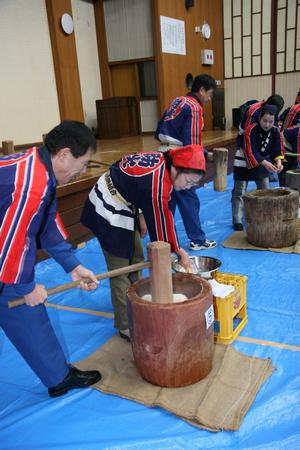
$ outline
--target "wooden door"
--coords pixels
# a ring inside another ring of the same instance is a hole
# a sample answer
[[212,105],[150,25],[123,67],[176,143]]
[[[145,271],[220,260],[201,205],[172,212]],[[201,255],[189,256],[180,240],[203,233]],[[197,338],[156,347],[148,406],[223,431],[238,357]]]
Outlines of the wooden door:
[[113,91],[113,96],[135,96],[138,101],[139,95],[139,87],[136,64],[134,63],[130,63],[126,64],[119,64],[111,66],[112,85]]

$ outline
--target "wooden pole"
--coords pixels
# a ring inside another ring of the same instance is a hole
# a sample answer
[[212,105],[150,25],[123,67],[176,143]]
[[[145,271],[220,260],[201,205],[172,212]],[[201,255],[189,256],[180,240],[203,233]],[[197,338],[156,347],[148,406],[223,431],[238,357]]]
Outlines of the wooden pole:
[[285,152],[284,151],[284,155],[287,156],[291,156],[296,157],[300,156],[300,154],[299,153]]
[[2,141],[2,149],[3,155],[9,155],[14,153],[14,144],[12,140],[5,140],[7,141]]
[[228,150],[224,148],[214,148],[213,151],[213,160],[215,169],[214,180],[214,190],[217,191],[225,191],[226,189],[227,178],[228,156]]
[[148,244],[147,247],[148,258],[151,263],[150,274],[150,283],[152,299],[152,302],[165,303],[173,303],[173,296],[172,275],[170,259],[170,244],[162,241],[157,241]]
[[[152,267],[150,261],[146,261],[144,262],[138,263],[127,266],[117,269],[116,269],[96,275],[98,281],[108,278],[112,278],[121,275],[138,271]],[[47,290],[47,294],[48,296],[68,290],[75,287],[79,286],[81,281],[73,281]],[[8,307],[11,308],[25,304],[24,298],[18,298],[20,299],[13,300],[8,302]],[[173,256],[169,261],[169,265],[171,268],[171,264],[174,260]],[[92,280],[87,279],[86,282],[90,282]]]
[[[121,275],[137,271],[148,268],[150,268],[150,261],[139,263],[106,272],[96,275],[97,280],[102,280],[108,278],[112,278]],[[48,296],[68,290],[75,287],[79,286],[81,281],[74,281],[52,288],[48,289],[47,292]],[[24,297],[19,299],[13,300],[8,302],[8,307],[11,308],[25,304]],[[91,282],[91,280],[87,279],[86,282]]]

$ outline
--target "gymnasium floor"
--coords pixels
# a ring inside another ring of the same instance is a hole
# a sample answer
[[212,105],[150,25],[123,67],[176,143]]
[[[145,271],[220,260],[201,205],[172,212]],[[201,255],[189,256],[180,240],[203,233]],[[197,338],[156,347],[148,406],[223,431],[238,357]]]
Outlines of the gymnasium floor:
[[[247,301],[249,322],[233,345],[239,351],[258,357],[270,357],[277,369],[261,389],[238,431],[213,433],[196,428],[160,408],[151,409],[131,401],[91,389],[72,391],[60,398],[50,399],[45,388],[26,365],[0,329],[0,450],[69,449],[91,450],[95,449],[134,450],[181,449],[185,450],[206,449],[300,449],[300,334],[299,330],[300,308],[300,284],[299,255],[260,251],[234,250],[222,247],[222,243],[233,231],[231,227],[230,199],[232,186],[232,176],[228,176],[227,192],[215,192],[211,183],[198,191],[201,202],[201,218],[208,238],[218,240],[218,246],[212,250],[192,253],[215,256],[222,261],[221,271],[247,275]],[[58,336],[71,362],[79,361],[94,351],[114,335],[109,287],[106,279],[94,293],[83,293],[76,289],[50,297],[48,311]],[[50,288],[70,280],[52,259],[37,264],[37,280]],[[77,252],[82,262],[98,273],[106,270],[102,254],[97,242],[93,239]],[[179,215],[176,215],[176,224],[181,244],[188,250],[188,241]]]

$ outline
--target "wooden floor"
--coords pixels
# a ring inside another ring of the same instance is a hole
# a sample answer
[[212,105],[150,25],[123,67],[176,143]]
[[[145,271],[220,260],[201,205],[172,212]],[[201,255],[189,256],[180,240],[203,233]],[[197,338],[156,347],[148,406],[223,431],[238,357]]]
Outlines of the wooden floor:
[[[90,166],[85,174],[69,184],[58,187],[57,191],[58,209],[63,222],[69,235],[69,240],[75,245],[92,237],[91,233],[84,227],[80,223],[80,217],[83,205],[91,189],[97,181],[100,175],[107,170],[112,163],[118,160],[124,155],[142,151],[156,151],[160,143],[151,135],[140,135],[125,138],[106,140],[99,140],[97,143],[97,151],[93,156]],[[228,148],[228,172],[232,172],[233,158],[235,151],[236,132],[214,131],[204,132],[204,147],[210,150],[214,148],[221,147]],[[214,167],[212,162],[207,162],[207,168],[205,176],[203,179],[203,184],[211,180],[214,174]]]
[[[125,155],[143,151],[155,151],[159,146],[159,142],[151,134],[119,138],[121,139],[97,140],[97,149],[86,173],[71,183],[57,187],[57,200],[59,213],[69,236],[69,240],[74,246],[92,237],[91,232],[81,225],[80,219],[82,208],[91,189],[97,181],[100,175],[107,170],[110,165]],[[236,132],[228,131],[207,131],[203,133],[203,141],[204,147],[211,151],[214,148],[223,147],[228,148],[228,172],[232,172],[233,158],[235,151]],[[210,181],[213,178],[214,172],[213,162],[207,162],[207,168],[203,183]],[[39,259],[45,258],[45,253],[39,252]]]
[[[134,136],[117,139],[97,140],[97,151],[95,155],[93,155],[93,160],[103,164],[101,168],[93,167],[93,163],[86,173],[86,174],[81,177],[74,182],[75,183],[82,180],[96,176],[107,169],[105,168],[125,155],[143,151],[155,151],[159,146],[159,142],[151,135],[137,135],[139,136]],[[236,139],[237,131],[221,131],[205,131],[203,134],[203,143],[206,148],[211,149],[214,147],[226,147],[226,145],[234,143]]]

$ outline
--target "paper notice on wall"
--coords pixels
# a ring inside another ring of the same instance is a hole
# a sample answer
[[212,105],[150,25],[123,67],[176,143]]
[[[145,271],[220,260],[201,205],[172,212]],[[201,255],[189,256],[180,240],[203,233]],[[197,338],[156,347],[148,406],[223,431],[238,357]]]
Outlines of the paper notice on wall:
[[169,53],[182,55],[186,55],[185,32],[185,25],[184,21],[163,16],[160,16],[161,33],[162,49],[162,53]]

